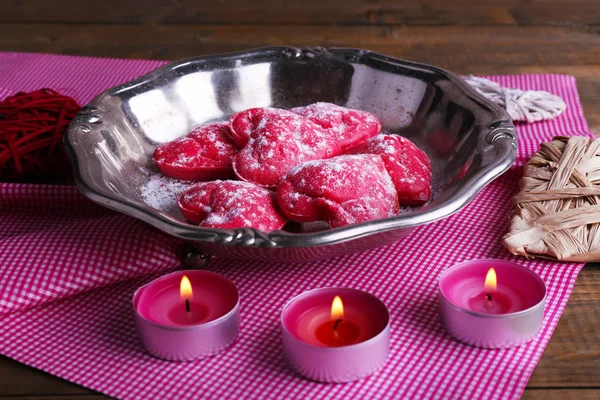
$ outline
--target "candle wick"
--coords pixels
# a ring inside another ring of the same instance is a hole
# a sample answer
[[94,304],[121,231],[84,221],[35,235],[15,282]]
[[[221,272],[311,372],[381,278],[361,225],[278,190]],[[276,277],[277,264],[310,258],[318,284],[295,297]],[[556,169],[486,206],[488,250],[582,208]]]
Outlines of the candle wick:
[[334,324],[334,331],[337,331],[338,324],[342,321],[341,317],[340,319],[337,319]]
[[189,299],[186,299],[185,302],[186,312],[189,313],[191,312],[190,302]]
[[487,308],[491,308],[493,307],[492,300],[492,294],[490,293],[486,293],[487,304]]

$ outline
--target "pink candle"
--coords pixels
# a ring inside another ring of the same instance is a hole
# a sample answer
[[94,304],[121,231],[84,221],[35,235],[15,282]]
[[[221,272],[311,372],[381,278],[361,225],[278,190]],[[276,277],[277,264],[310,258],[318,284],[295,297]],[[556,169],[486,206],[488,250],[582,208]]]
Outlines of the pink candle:
[[237,336],[239,328],[239,297],[236,287],[230,280],[213,272],[197,270],[175,271],[159,278],[138,289],[134,295],[133,303],[138,331],[144,345],[151,354],[167,360],[188,361],[198,359],[218,353],[231,344]]
[[283,310],[281,319],[284,350],[284,355],[291,366],[301,374],[311,379],[326,382],[346,382],[356,380],[373,373],[384,365],[389,351],[389,313],[384,304],[377,298],[365,292],[344,288],[325,288],[306,292],[296,297],[286,304]]
[[487,348],[504,348],[519,345],[533,339],[541,328],[546,292],[546,286],[539,276],[529,269],[509,261],[488,259],[468,261],[452,267],[445,271],[440,278],[438,292],[442,322],[449,333],[467,344]]

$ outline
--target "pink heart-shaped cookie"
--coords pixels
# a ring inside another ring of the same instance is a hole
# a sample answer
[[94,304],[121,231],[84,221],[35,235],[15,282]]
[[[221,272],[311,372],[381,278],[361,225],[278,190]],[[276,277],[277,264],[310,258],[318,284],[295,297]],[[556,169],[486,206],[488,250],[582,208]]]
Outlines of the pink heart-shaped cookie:
[[266,107],[264,108],[253,108],[235,113],[230,117],[230,134],[232,139],[240,149],[246,146],[253,132],[271,115],[280,116],[282,111],[286,111],[281,109]]
[[330,132],[334,137],[343,151],[357,146],[363,143],[370,138],[378,134],[381,129],[381,124],[377,117],[372,114],[365,111],[357,110],[339,106],[331,103],[319,102],[307,106],[294,108],[290,110],[309,119]]
[[164,175],[177,179],[196,181],[209,180],[221,178],[227,178],[233,176],[232,159],[238,150],[231,138],[230,128],[228,122],[221,122],[199,127],[191,131],[188,135],[160,145],[154,151],[153,158],[156,165]]
[[232,162],[235,173],[239,179],[257,184],[264,187],[275,188],[282,177],[293,167],[305,161],[328,158],[340,153],[341,149],[336,140],[329,135],[327,131],[308,119],[286,110],[264,109],[252,109],[246,111],[253,116],[249,119],[243,111],[232,122],[232,126],[237,126],[237,120],[253,121],[249,129],[250,136],[244,148],[234,157]]
[[189,221],[202,227],[232,229],[236,228],[251,227],[266,232],[281,229],[287,221],[278,208],[274,193],[266,189],[247,182],[235,181],[216,181],[197,183],[179,194],[177,201],[179,207],[184,217]]
[[381,157],[398,193],[399,205],[417,206],[425,204],[431,198],[431,162],[427,155],[408,139],[398,135],[380,134],[368,141],[365,147],[361,152],[367,154],[375,154]]
[[396,215],[399,208],[395,189],[382,160],[379,156],[367,154],[359,155],[344,155],[325,160],[310,161],[299,165],[291,170],[282,181],[277,190],[277,200],[284,214],[291,220],[299,222],[326,221],[333,227],[362,222]]

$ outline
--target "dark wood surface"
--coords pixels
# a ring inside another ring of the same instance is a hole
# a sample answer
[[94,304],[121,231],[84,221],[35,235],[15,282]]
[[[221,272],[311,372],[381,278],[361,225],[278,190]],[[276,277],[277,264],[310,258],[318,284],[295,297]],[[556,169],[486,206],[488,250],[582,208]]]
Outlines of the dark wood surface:
[[[172,59],[273,45],[326,46],[358,47],[416,61],[434,64],[461,74],[565,73],[576,76],[586,117],[593,132],[600,135],[600,5],[598,0],[445,0],[412,1],[392,0],[299,1],[285,0],[248,1],[244,0],[107,0],[100,2],[73,0],[0,0],[0,51],[20,51],[131,58]],[[600,399],[600,265],[588,264],[580,275],[567,308],[525,391],[525,399]],[[0,398],[31,399],[95,399],[104,397],[93,392],[0,356]]]

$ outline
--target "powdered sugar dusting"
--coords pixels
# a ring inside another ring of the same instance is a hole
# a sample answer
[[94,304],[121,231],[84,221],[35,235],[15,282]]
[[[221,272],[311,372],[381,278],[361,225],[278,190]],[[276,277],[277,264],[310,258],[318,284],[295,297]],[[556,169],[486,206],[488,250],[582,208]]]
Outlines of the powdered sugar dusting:
[[167,213],[177,212],[178,208],[176,202],[177,196],[191,185],[191,183],[170,178],[158,173],[149,176],[148,180],[140,187],[140,192],[143,200],[146,204],[155,209]]

